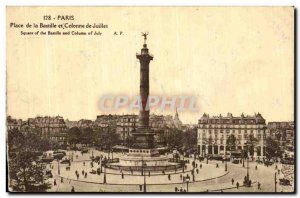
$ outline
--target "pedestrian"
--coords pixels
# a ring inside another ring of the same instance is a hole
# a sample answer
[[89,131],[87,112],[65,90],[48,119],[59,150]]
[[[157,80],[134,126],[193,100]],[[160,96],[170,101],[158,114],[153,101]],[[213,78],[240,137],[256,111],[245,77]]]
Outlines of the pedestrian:
[[77,174],[77,181],[79,178],[79,174]]
[[87,172],[85,172],[85,178],[87,178]]
[[261,190],[261,185],[259,181],[258,184],[258,190]]
[[150,173],[151,174],[149,170],[148,175],[148,177],[150,177]]
[[121,174],[122,178],[123,180],[124,178],[124,173]]
[[139,185],[140,191],[142,191],[142,185]]
[[84,175],[84,170],[82,170],[82,175]]
[[183,192],[182,186],[180,189],[180,192]]
[[218,162],[216,165],[216,168],[219,168]]
[[186,190],[185,188],[183,192],[186,192]]
[[200,168],[202,168],[202,164],[200,164]]
[[73,185],[71,191],[71,192],[75,192],[75,189]]
[[178,192],[178,188],[176,186],[175,188],[175,192]]
[[237,190],[239,187],[239,182],[237,182],[236,184]]
[[63,177],[61,177],[61,183],[63,183]]
[[232,185],[234,185],[234,179],[232,177],[232,181],[231,179],[232,182]]
[[197,167],[196,172],[198,175],[199,173],[199,169]]
[[78,173],[77,169],[75,172],[76,176]]
[[168,179],[171,180],[171,176],[172,175],[168,174]]
[[180,174],[180,180],[182,180],[182,174]]
[[56,186],[57,185],[56,180],[55,178],[54,180],[54,186]]
[[257,170],[257,164],[255,167],[255,170]]
[[278,176],[280,173],[280,169],[278,169]]
[[249,182],[249,188],[251,185],[252,181],[250,179]]
[[275,170],[277,170],[278,166],[277,168],[277,164],[275,167]]

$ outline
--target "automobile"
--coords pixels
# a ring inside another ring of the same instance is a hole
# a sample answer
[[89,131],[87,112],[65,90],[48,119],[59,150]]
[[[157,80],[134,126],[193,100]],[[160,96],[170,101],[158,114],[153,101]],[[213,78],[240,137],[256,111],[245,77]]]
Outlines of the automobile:
[[66,152],[64,151],[59,151],[61,150],[57,151],[54,151],[53,154],[64,153],[62,154],[66,155]]
[[40,160],[44,163],[49,163],[53,161],[53,157],[44,157]]
[[199,160],[203,161],[204,159],[204,157],[203,156],[199,156]]
[[210,158],[214,160],[218,160],[222,161],[223,160],[223,156],[219,155],[214,155]]
[[60,160],[64,158],[62,157],[66,156],[62,153],[57,153],[53,155],[53,159]]
[[90,174],[97,174],[97,171],[92,169],[90,172]]
[[273,163],[274,162],[269,161],[265,161],[264,164],[267,165],[271,166]]
[[46,170],[46,171],[45,175],[49,178],[53,178],[53,175],[51,170]]
[[294,158],[285,158],[281,160],[282,165],[283,164],[294,165]]
[[64,159],[59,163],[64,164],[69,164],[70,162],[70,160],[68,159]]
[[92,159],[94,162],[99,162],[100,160],[100,156],[97,156]]
[[81,152],[84,153],[88,153],[88,149],[87,148],[83,148]]
[[290,181],[287,179],[286,179],[282,178],[284,179],[279,179],[279,184],[282,185],[290,185]]
[[235,159],[231,161],[233,162],[231,163],[238,164],[239,164],[240,160],[236,159]]
[[257,159],[256,162],[260,164],[264,162],[260,159]]

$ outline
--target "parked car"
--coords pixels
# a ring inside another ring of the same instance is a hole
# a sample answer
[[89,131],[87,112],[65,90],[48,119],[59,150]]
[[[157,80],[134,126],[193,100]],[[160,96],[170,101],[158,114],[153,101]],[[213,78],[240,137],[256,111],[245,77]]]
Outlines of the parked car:
[[68,159],[64,159],[59,163],[64,164],[69,164],[70,162],[70,160]]
[[62,157],[66,156],[62,153],[57,153],[53,155],[53,159],[60,160],[64,158]]
[[83,148],[81,152],[84,153],[88,153],[88,149],[87,148]]
[[90,172],[90,174],[97,174],[97,171],[92,169]]
[[231,163],[238,164],[239,164],[240,160],[236,159],[235,159],[231,161],[233,162]]
[[62,154],[66,155],[66,152],[64,151],[58,150],[60,151],[54,151],[53,154],[64,153]]
[[290,185],[290,181],[287,179],[279,179],[279,184],[282,185]]
[[270,161],[265,161],[264,164],[270,166],[274,163]]
[[294,158],[285,158],[281,160],[282,165],[283,164],[294,165]]
[[203,156],[199,156],[199,160],[203,161],[204,159],[204,157]]
[[51,170],[46,170],[46,171],[45,175],[49,178],[53,178],[53,175]]
[[44,157],[40,160],[44,163],[49,163],[53,161],[53,157]]

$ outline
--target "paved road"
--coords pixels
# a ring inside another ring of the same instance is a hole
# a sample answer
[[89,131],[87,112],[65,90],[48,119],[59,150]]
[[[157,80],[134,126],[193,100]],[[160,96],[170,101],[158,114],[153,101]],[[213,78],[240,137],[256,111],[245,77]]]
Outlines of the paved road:
[[[188,183],[189,192],[204,192],[208,190],[210,192],[221,192],[221,188],[223,192],[274,192],[275,188],[274,181],[275,165],[267,167],[263,165],[252,162],[249,163],[249,168],[250,178],[253,184],[252,187],[244,187],[236,188],[236,182],[239,182],[241,187],[246,173],[247,169],[240,164],[236,164],[228,163],[228,171],[225,173],[225,165],[218,161],[209,161],[209,165],[205,162],[201,162],[203,167],[195,178],[196,182],[192,182],[192,180]],[[57,185],[52,187],[49,191],[60,192],[70,192],[73,185],[76,192],[141,192],[139,184],[143,184],[143,176],[133,176],[125,175],[124,179],[121,178],[118,171],[110,170],[108,172],[113,174],[107,174],[107,180],[108,184],[103,184],[103,174],[99,175],[92,175],[88,174],[88,178],[83,178],[81,173],[82,169],[88,172],[91,168],[88,161],[84,167],[82,161],[89,160],[91,154],[86,154],[82,155],[78,153],[78,158],[74,159],[75,163],[72,163],[71,171],[65,171],[64,165],[61,165],[61,175],[57,176],[57,164],[53,163],[53,169],[54,177],[57,181]],[[174,192],[175,187],[184,189],[188,188],[186,183],[181,183],[180,176],[181,173],[174,173],[171,177],[171,181],[168,180],[167,175],[151,175],[151,177],[146,176],[147,186],[147,192]],[[277,184],[277,191],[290,191],[290,188],[285,188]],[[80,174],[79,180],[75,177],[74,168],[77,169]],[[257,190],[257,182],[261,182],[261,190]],[[63,183],[59,182],[61,181],[60,176],[64,177]],[[191,164],[188,165],[188,170],[192,169]],[[234,184],[231,183],[232,177],[235,181]],[[53,178],[48,181],[53,184]],[[100,153],[94,152],[94,156]],[[122,154],[114,154],[115,157]],[[215,167],[218,162],[219,168]],[[199,167],[200,162],[198,160],[197,162]],[[257,166],[258,170],[255,170],[255,166]],[[279,164],[277,168],[281,168]]]

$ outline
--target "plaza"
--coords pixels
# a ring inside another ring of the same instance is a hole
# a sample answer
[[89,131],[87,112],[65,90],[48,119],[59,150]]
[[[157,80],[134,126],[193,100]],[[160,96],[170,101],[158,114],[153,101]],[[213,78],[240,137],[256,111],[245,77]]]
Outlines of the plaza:
[[[227,171],[225,171],[225,162],[220,161],[210,160],[206,163],[206,159],[200,162],[197,158],[195,162],[197,164],[194,170],[195,179],[191,174],[193,170],[192,164],[193,158],[183,158],[191,163],[186,163],[187,167],[184,171],[182,169],[163,173],[162,171],[151,172],[150,177],[147,171],[145,175],[141,175],[141,171],[124,171],[114,170],[106,168],[106,183],[104,183],[104,166],[101,175],[89,173],[93,170],[96,170],[101,166],[97,163],[93,163],[93,167],[91,167],[91,155],[97,156],[102,155],[108,158],[110,154],[95,150],[91,148],[88,153],[82,153],[78,151],[67,151],[67,155],[73,153],[75,157],[71,163],[70,170],[66,170],[67,164],[59,164],[56,160],[46,166],[48,170],[51,167],[53,178],[47,179],[51,185],[49,192],[71,192],[72,186],[76,192],[143,192],[144,178],[146,181],[146,186],[147,192],[175,192],[175,188],[179,189],[188,190],[188,192],[275,192],[275,185],[274,174],[279,172],[275,168],[276,164],[268,166],[254,162],[249,162],[249,174],[252,181],[251,187],[247,187],[243,186],[243,181],[247,171],[246,165],[238,164],[227,162]],[[293,191],[293,186],[282,186],[277,183],[277,192],[289,192]],[[114,158],[124,155],[122,153],[113,153]],[[185,181],[181,178],[189,175],[189,182]],[[280,178],[282,173],[277,174],[277,181]],[[258,191],[258,181],[261,185],[261,189]],[[282,169],[281,164],[277,164],[277,168]],[[79,174],[79,178],[75,175],[76,170]],[[237,182],[239,183],[239,188],[235,187]],[[54,185],[54,178],[56,181],[56,185]],[[86,178],[83,176],[87,173]],[[198,169],[198,174],[195,170]],[[232,178],[235,181],[232,183]],[[255,168],[257,165],[257,171]],[[170,153],[168,156],[171,157]]]

